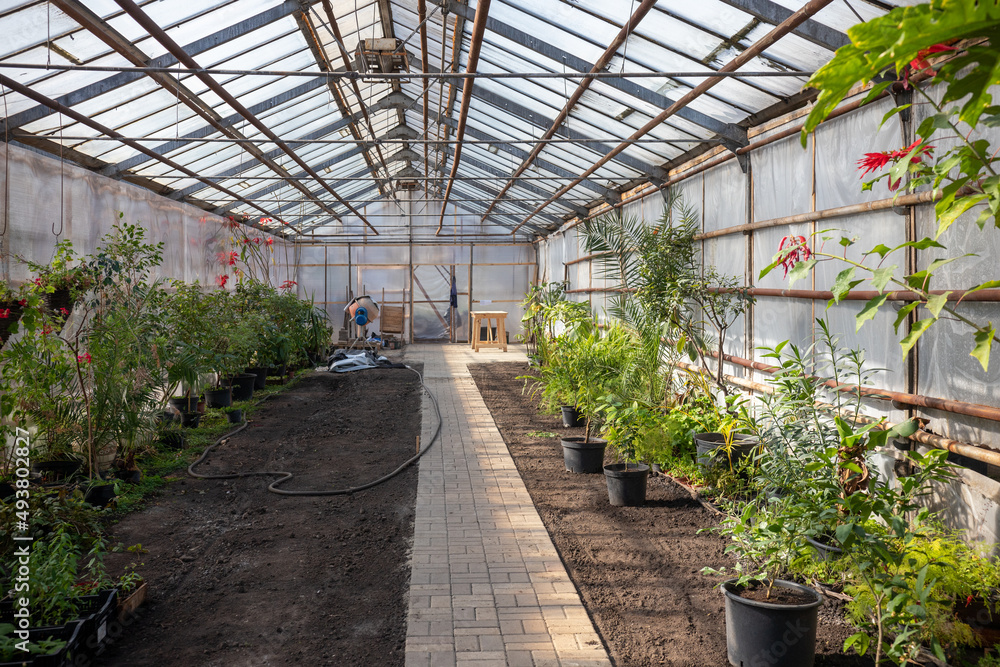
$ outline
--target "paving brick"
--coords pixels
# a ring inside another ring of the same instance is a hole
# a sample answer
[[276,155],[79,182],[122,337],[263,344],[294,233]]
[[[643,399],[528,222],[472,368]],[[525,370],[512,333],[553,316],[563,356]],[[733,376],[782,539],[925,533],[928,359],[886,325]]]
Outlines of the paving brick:
[[[526,360],[521,346],[510,346],[510,352],[486,351],[475,353],[465,345],[411,345],[405,359],[424,363],[425,381],[437,395],[443,419],[440,441],[420,459],[411,566],[411,579],[405,667],[566,667],[610,667],[610,661],[547,533],[501,437],[468,372],[467,363]],[[437,419],[429,400],[424,402],[422,442],[430,441]]]

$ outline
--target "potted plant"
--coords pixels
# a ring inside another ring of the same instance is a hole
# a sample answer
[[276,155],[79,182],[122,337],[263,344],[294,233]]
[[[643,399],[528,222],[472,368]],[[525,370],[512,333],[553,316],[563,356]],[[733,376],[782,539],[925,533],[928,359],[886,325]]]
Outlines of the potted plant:
[[88,263],[82,261],[74,267],[73,262],[79,260],[69,239],[56,242],[54,257],[48,265],[22,259],[36,275],[31,284],[43,295],[47,310],[51,315],[65,319],[69,316],[74,306],[96,283],[97,279]]

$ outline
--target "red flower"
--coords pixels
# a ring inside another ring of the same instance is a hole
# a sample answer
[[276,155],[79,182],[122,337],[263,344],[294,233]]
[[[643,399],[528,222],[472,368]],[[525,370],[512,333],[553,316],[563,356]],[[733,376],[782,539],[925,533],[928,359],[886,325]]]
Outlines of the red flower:
[[68,317],[69,316],[69,312],[66,308],[62,307],[59,308],[60,312],[64,317]]
[[23,300],[19,300],[18,302],[20,306],[25,307],[29,304],[28,303],[27,299],[21,299]]
[[92,357],[88,352],[78,356],[78,363],[86,363],[88,364],[92,362]]
[[908,65],[916,72],[927,70],[931,70],[932,77],[934,74],[930,64],[926,58],[935,54],[946,52],[957,51],[955,47],[949,46],[942,44],[936,44],[927,48],[920,50],[917,55]]
[[273,238],[268,238],[266,241],[267,245],[269,246],[273,246],[274,241]]
[[242,243],[247,244],[251,243],[252,242],[250,238],[244,238],[243,240],[242,238]]
[[[889,152],[866,153],[864,158],[858,160],[858,169],[864,169],[861,175],[862,179],[869,173],[883,168],[888,164],[905,158],[912,150],[917,149],[910,159],[911,164],[920,163],[924,155],[931,156],[934,146],[929,145],[920,145],[923,139],[918,139],[907,147]],[[894,191],[900,187],[901,179],[893,180],[890,176],[889,183],[889,189]]]
[[261,241],[260,237],[254,237],[253,242],[259,245]]
[[779,244],[779,253],[787,249],[786,254],[781,258],[780,262],[784,270],[784,277],[787,277],[788,272],[796,263],[809,259],[812,253],[806,244],[806,239],[800,235],[798,236],[786,236],[782,238]]
[[278,287],[281,289],[290,289],[295,286],[297,285],[297,281],[287,280]]
[[274,222],[273,221],[273,219],[268,217],[260,217],[260,222],[265,224]]
[[225,287],[228,281],[229,277],[228,275],[219,275],[216,280],[219,287]]
[[37,286],[42,286],[42,279],[39,277],[38,277],[33,280],[34,284],[39,285]]
[[43,335],[47,335],[52,333],[53,332],[53,328],[51,326],[47,325],[43,325],[42,331]]
[[11,308],[6,308],[8,309],[4,309],[0,310],[0,319],[5,319],[9,318]]
[[238,253],[236,251],[232,251],[228,253],[228,266],[235,266],[238,257]]

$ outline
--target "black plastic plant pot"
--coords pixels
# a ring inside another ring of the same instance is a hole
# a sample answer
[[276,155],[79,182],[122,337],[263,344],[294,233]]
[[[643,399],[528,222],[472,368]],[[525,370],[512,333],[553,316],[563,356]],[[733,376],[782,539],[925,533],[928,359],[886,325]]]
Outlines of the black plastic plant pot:
[[110,504],[116,496],[113,484],[97,484],[89,487],[86,492],[84,500],[89,504],[96,507],[103,508]]
[[181,417],[181,421],[182,427],[189,428],[197,428],[200,422],[201,414],[200,412],[182,412]]
[[238,424],[242,423],[243,419],[243,410],[233,410],[226,414],[230,424]]
[[793,591],[810,600],[799,604],[779,604],[748,599],[740,596],[741,589],[736,584],[736,580],[728,580],[721,585],[725,598],[727,649],[729,662],[734,666],[767,665],[774,667],[812,667],[814,663],[818,608],[823,603],[820,594],[810,588],[791,582],[776,579],[772,587]]
[[605,466],[603,468],[607,484],[610,504],[614,506],[641,506],[645,504],[647,484],[650,469],[648,465],[640,463],[619,463]]
[[30,660],[26,653],[24,658],[11,662],[0,662],[0,667],[23,667],[27,665],[34,667],[63,667],[77,664],[77,656],[81,655],[79,644],[83,623],[79,621],[74,621],[62,626],[44,627],[29,629],[29,642],[33,644],[49,639],[62,641],[66,643],[59,649],[47,654],[30,654]]
[[843,554],[843,550],[839,547],[817,540],[807,536],[806,541],[814,548],[817,553],[816,559],[820,561],[834,560]]
[[7,313],[7,317],[0,318],[0,347],[2,347],[11,335],[23,313],[23,307],[16,303],[4,302],[0,304],[0,309]]
[[586,419],[575,406],[561,406],[563,425],[566,428],[584,427],[586,423]]
[[[697,462],[703,470],[709,470],[715,465],[724,461],[728,464],[725,448],[725,436],[721,433],[697,433],[694,437],[697,453]],[[759,440],[754,436],[743,434],[734,434],[731,460],[733,469],[759,444]]]
[[567,471],[577,473],[585,473],[594,474],[602,472],[604,455],[607,442],[601,439],[591,438],[589,442],[585,442],[585,437],[569,437],[561,439],[563,449],[565,466]]
[[198,397],[194,396],[189,397],[183,396],[185,397],[173,397],[168,400],[169,405],[180,413],[189,412],[195,412],[199,401]]
[[249,367],[245,369],[245,374],[251,374],[255,375],[254,389],[258,390],[262,390],[266,388],[267,367]]
[[118,470],[114,473],[116,478],[130,484],[138,484],[142,479],[142,472],[138,469],[134,469],[132,470]]
[[274,376],[284,378],[288,369],[285,363],[280,365],[267,368],[266,372],[267,376],[274,377]]
[[160,436],[159,441],[166,449],[177,450],[184,448],[186,442],[186,438],[183,434],[176,431],[165,431]]
[[33,470],[43,475],[43,477],[53,480],[64,480],[70,477],[82,467],[82,462],[75,460],[55,460],[33,463],[32,467]]
[[246,373],[235,375],[231,380],[231,397],[233,401],[246,401],[252,398],[256,385],[256,374]]
[[223,408],[231,406],[232,402],[232,390],[230,386],[224,388],[205,391],[206,405],[209,408]]

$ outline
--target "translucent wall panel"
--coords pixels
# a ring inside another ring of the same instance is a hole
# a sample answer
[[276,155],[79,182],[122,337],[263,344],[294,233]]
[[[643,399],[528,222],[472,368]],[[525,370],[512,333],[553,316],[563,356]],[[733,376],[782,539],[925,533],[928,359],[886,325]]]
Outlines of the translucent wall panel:
[[[9,189],[10,202],[0,202],[0,221],[7,220],[6,232],[2,236],[3,269],[7,279],[16,283],[28,279],[29,269],[15,260],[16,255],[44,263],[51,260],[56,240],[70,239],[78,253],[93,253],[102,238],[119,219],[144,226],[151,241],[164,243],[163,263],[158,277],[214,284],[220,274],[230,275],[230,286],[235,282],[229,264],[220,260],[220,253],[234,249],[234,242],[222,219],[197,208],[159,196],[147,190],[111,179],[23,148],[0,144],[0,191],[0,196]],[[275,277],[287,271],[284,244],[279,238],[272,246],[274,261],[270,269]],[[255,231],[251,234],[266,240],[267,234]]]
[[797,135],[771,144],[751,153],[754,184],[753,197],[754,220],[766,220],[811,210],[812,171],[811,148],[803,149]]

